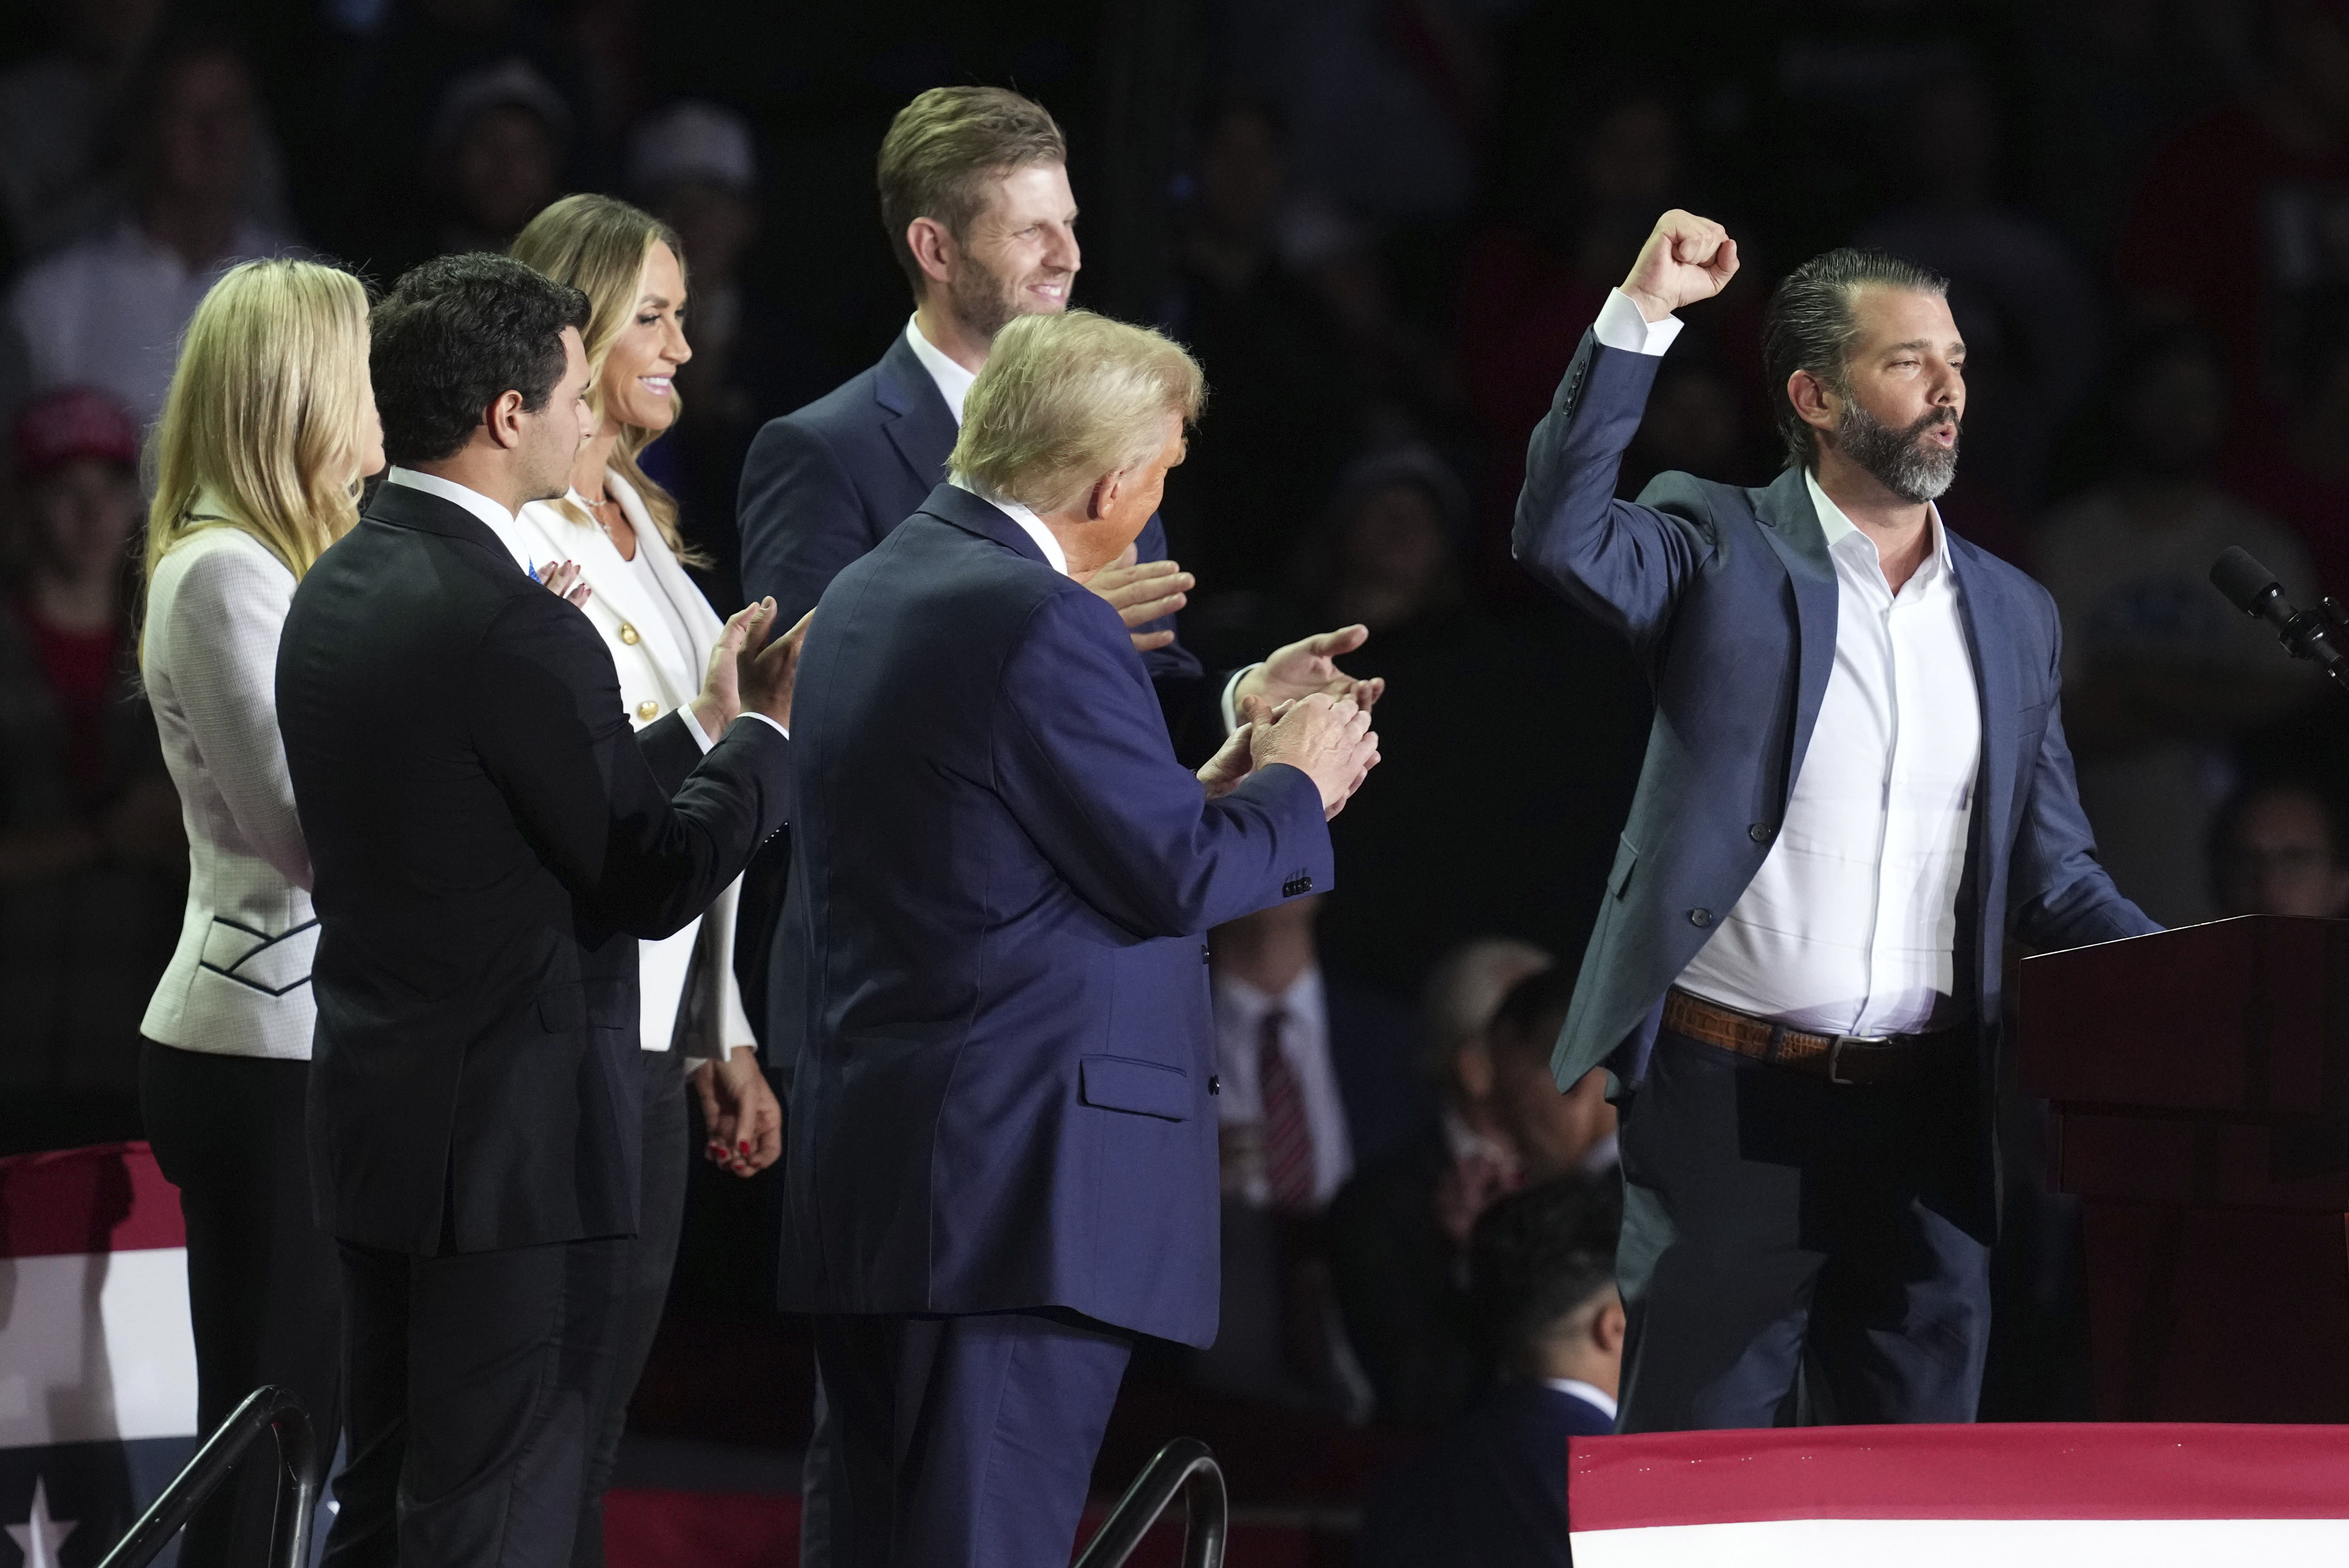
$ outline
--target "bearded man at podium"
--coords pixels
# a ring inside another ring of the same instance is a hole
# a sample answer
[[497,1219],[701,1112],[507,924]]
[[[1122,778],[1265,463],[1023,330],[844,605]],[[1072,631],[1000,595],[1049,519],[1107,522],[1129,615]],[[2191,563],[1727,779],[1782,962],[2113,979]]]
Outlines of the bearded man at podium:
[[1764,348],[1788,465],[1770,487],[1745,490],[1666,472],[1632,504],[1612,499],[1617,471],[1682,308],[1712,297],[1737,270],[1736,246],[1720,225],[1677,210],[1664,215],[1582,344],[1532,445],[1512,543],[1525,568],[1629,642],[1651,679],[1657,711],[1647,759],[1552,1067],[1562,1087],[1606,1065],[1619,1105],[1626,1204],[1618,1276],[1629,1319],[1619,1431],[1771,1426],[1793,1418],[1806,1363],[1814,1405],[1849,1423],[1972,1419],[1990,1328],[1987,1256],[1995,1220],[1990,1130],[2002,944],[2010,934],[2044,949],[2075,946],[2158,930],[2097,865],[2058,716],[2057,616],[2050,596],[2023,573],[1945,530],[1933,504],[1953,478],[1965,402],[1964,351],[1937,274],[1882,253],[1835,250],[1796,268],[1770,302]]

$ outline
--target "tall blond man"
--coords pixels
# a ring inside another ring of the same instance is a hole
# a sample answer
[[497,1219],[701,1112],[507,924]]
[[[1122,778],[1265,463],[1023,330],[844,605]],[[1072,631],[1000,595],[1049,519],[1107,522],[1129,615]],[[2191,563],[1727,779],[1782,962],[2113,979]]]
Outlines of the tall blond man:
[[780,1050],[793,1060],[783,1261],[786,1308],[812,1315],[835,1447],[829,1561],[859,1568],[1027,1565],[1068,1560],[1094,1456],[1136,1334],[1206,1346],[1216,1334],[1218,1253],[1213,1027],[1201,934],[1215,924],[1333,884],[1327,826],[1378,758],[1368,715],[1349,697],[1314,694],[1252,715],[1196,774],[1178,761],[1127,626],[1082,580],[1125,552],[1150,519],[1206,392],[1195,363],[1159,335],[1076,311],[1008,323],[970,389],[947,482],[824,593],[795,703],[795,768],[803,802],[775,983]]

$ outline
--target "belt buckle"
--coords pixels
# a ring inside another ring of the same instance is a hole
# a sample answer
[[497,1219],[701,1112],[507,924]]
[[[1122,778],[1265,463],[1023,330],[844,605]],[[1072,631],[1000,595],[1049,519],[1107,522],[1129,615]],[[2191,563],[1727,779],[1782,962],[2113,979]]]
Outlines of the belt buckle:
[[1892,1037],[1860,1037],[1839,1034],[1831,1037],[1826,1064],[1826,1074],[1830,1083],[1852,1087],[1863,1087],[1854,1080],[1840,1075],[1840,1056],[1845,1045],[1881,1046],[1888,1043]]

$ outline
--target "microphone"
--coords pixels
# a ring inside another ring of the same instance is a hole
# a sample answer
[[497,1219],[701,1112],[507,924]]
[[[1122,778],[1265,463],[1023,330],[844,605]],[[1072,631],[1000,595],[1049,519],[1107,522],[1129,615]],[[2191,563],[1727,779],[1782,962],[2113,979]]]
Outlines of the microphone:
[[2245,614],[2268,621],[2277,628],[2280,640],[2294,657],[2311,660],[2339,679],[2346,676],[2344,653],[2333,641],[2332,634],[2340,627],[2336,605],[2327,597],[2318,612],[2299,612],[2285,596],[2274,574],[2240,547],[2230,547],[2219,557],[2209,573],[2211,583]]

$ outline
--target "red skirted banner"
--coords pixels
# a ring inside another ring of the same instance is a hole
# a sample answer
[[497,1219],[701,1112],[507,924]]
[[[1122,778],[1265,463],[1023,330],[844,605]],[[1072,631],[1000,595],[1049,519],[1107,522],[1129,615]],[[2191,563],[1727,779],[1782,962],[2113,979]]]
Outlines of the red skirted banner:
[[1842,1428],[1669,1434],[1575,1439],[1569,1462],[1573,1547],[1578,1568],[1878,1568],[1889,1562],[1909,1568],[2075,1568],[2082,1563],[2113,1561],[2147,1568],[2257,1562],[2264,1568],[2349,1563],[2349,1428],[2328,1426],[2052,1424]]

